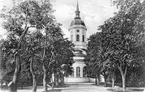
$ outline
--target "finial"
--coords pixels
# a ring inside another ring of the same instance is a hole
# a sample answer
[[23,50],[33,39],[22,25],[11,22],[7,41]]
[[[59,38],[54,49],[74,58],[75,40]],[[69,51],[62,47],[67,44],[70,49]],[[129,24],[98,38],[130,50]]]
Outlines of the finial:
[[78,0],[77,1],[77,11],[79,11],[79,9]]
[[77,1],[77,5],[75,13],[76,13],[76,18],[79,19],[80,19],[80,14],[79,7],[78,0]]

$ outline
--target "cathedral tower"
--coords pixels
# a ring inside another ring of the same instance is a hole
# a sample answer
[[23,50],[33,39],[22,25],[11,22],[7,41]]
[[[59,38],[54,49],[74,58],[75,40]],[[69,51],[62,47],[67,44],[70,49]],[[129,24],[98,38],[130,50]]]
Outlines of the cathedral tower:
[[70,34],[70,38],[71,40],[75,45],[76,50],[77,48],[80,49],[86,49],[86,33],[87,29],[83,20],[82,21],[80,15],[79,6],[77,2],[77,7],[75,13],[75,17],[73,21],[71,23],[69,30]]
[[85,51],[84,51],[86,48],[86,33],[87,29],[85,24],[83,20],[82,20],[80,16],[80,12],[78,2],[77,3],[77,7],[75,13],[75,17],[73,21],[71,22],[69,30],[70,34],[70,38],[73,43],[74,43],[75,47],[74,46],[75,51],[72,53],[74,53],[74,57],[73,58],[74,62],[72,66],[73,67],[73,71],[74,71],[72,75],[68,78],[67,77],[66,82],[88,82],[89,80],[86,76],[85,74],[84,76],[84,67],[86,66],[84,62],[85,55]]

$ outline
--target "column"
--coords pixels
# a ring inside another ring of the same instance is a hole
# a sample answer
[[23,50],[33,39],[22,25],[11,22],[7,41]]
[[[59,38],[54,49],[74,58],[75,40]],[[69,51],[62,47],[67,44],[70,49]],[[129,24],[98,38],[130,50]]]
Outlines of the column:
[[76,67],[72,67],[74,68],[74,72],[72,73],[74,73],[74,77],[76,77]]
[[83,67],[81,65],[80,70],[80,77],[83,77]]

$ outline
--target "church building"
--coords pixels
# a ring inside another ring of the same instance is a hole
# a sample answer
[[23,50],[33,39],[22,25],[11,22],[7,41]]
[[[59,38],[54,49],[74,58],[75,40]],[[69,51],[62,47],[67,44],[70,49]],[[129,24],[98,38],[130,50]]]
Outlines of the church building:
[[87,44],[86,40],[87,42],[86,35],[87,29],[85,24],[83,20],[81,19],[80,15],[79,6],[77,2],[77,7],[75,13],[75,17],[73,21],[72,19],[72,21],[69,28],[70,38],[73,43],[74,43],[75,47],[74,46],[75,51],[72,53],[74,53],[74,57],[73,58],[74,62],[72,66],[73,68],[73,74],[70,76],[66,78],[65,77],[65,82],[89,82],[89,78],[87,78],[84,74],[84,67],[86,66],[84,62],[85,54],[85,49],[87,49]]

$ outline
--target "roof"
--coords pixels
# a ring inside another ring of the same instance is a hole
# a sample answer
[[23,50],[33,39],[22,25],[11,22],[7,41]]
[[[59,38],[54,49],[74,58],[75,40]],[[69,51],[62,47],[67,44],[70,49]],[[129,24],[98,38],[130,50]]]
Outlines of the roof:
[[79,18],[75,18],[71,23],[70,27],[71,26],[78,25],[85,26],[85,25],[84,21]]
[[81,50],[76,50],[74,53],[75,56],[78,57],[85,57],[85,55],[83,54]]
[[77,5],[76,12],[75,10],[76,15],[73,21],[72,21],[70,26],[78,25],[85,26],[85,24],[83,20],[81,20],[79,8],[78,2],[77,1]]

